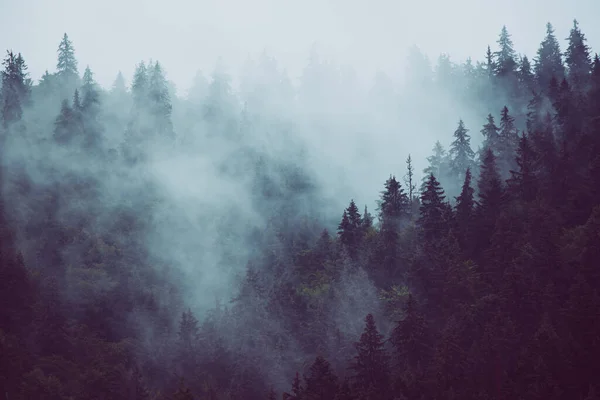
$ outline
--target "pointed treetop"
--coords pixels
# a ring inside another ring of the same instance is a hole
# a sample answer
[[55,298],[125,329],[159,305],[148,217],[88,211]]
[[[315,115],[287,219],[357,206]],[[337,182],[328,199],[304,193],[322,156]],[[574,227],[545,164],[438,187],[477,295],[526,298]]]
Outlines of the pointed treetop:
[[466,128],[462,119],[460,119],[457,128],[454,133],[455,140],[452,143],[449,152],[451,159],[451,168],[454,175],[460,177],[464,176],[466,170],[473,164],[474,154],[470,144],[470,135],[468,135],[468,129]]
[[559,43],[554,33],[554,29],[551,23],[548,22],[546,26],[546,35],[537,52],[537,56],[535,60],[535,73],[541,89],[547,91],[551,80],[554,76],[558,80],[562,80],[565,75],[564,66],[562,62],[562,55]]
[[66,33],[65,33],[59,45],[57,52],[58,52],[57,71],[59,76],[68,77],[79,76],[77,64],[77,61],[75,57],[75,51],[71,41]]
[[497,42],[499,46],[499,50],[494,53],[496,60],[495,71],[498,76],[505,76],[516,71],[516,54],[512,40],[505,25],[503,26]]

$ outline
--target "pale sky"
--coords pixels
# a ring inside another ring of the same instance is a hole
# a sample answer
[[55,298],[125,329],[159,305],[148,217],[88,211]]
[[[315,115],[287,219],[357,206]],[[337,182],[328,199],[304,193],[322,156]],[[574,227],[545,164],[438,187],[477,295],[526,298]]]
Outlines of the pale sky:
[[552,21],[563,50],[573,18],[577,18],[589,44],[598,52],[600,45],[600,0],[453,0],[423,0],[410,2],[401,0],[187,0],[154,1],[101,0],[93,2],[81,0],[0,0],[0,50],[12,49],[22,53],[35,80],[47,69],[52,73],[56,64],[56,50],[63,33],[67,32],[74,44],[81,71],[89,64],[102,86],[111,85],[118,71],[122,70],[129,83],[136,63],[149,59],[159,60],[166,68],[168,77],[182,90],[188,88],[198,68],[210,73],[218,57],[222,56],[231,73],[237,74],[249,55],[258,55],[265,48],[287,68],[292,78],[297,77],[306,62],[311,44],[316,41],[339,63],[351,64],[360,75],[371,77],[379,68],[393,75],[402,65],[408,45],[416,44],[433,58],[442,52],[448,52],[453,60],[462,60],[468,56],[482,60],[487,44],[494,46],[503,23],[512,35],[517,51],[533,55],[545,33],[545,22]]

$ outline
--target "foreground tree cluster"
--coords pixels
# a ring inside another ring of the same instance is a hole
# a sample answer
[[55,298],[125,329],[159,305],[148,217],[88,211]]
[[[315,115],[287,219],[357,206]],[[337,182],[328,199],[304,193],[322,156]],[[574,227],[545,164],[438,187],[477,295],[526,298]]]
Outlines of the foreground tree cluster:
[[[256,92],[246,90],[246,107],[240,109],[225,73],[217,68],[209,84],[200,77],[186,100],[177,98],[159,62],[139,63],[129,91],[121,74],[109,92],[98,86],[89,67],[80,75],[73,45],[66,34],[59,45],[56,72],[32,84],[22,55],[8,51],[3,63],[1,96],[2,150],[0,221],[0,392],[8,399],[370,399],[598,399],[600,355],[600,57],[592,56],[576,21],[563,53],[550,23],[533,63],[516,53],[506,27],[502,28],[495,52],[489,47],[484,62],[456,65],[442,55],[435,70],[423,67],[424,57],[412,52],[412,89],[453,96],[482,116],[480,127],[468,126],[459,116],[455,127],[448,127],[449,149],[436,142],[420,185],[410,155],[402,179],[392,175],[384,182],[375,214],[352,199],[333,225],[306,211],[306,203],[320,206],[319,193],[300,157],[285,162],[252,146],[252,134],[265,128],[266,101],[280,102],[292,89],[282,78]],[[247,170],[254,189],[247,199],[266,223],[260,232],[239,230],[236,214],[219,222],[217,232],[206,232],[228,243],[240,243],[254,250],[241,260],[231,251],[220,257],[219,268],[245,265],[234,296],[199,314],[188,296],[186,276],[167,259],[148,250],[148,232],[169,221],[157,217],[169,200],[143,171],[159,152],[170,155],[199,141],[221,140],[233,153],[217,165],[223,176],[234,177]],[[297,96],[320,97],[307,77]],[[283,116],[268,118],[282,132],[290,129]],[[32,162],[31,149],[47,156]],[[473,131],[481,145],[475,149],[471,142]],[[305,76],[317,76],[310,64]],[[118,196],[108,189],[119,186]]]

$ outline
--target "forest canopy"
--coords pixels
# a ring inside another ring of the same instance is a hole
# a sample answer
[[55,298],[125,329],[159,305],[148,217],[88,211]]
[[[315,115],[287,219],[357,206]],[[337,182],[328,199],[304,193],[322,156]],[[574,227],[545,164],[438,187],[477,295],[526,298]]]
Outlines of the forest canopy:
[[[600,342],[600,58],[592,52],[576,20],[563,48],[550,22],[536,55],[519,55],[506,26],[479,61],[454,62],[444,53],[433,66],[415,46],[409,54],[406,82],[399,91],[381,74],[367,94],[359,94],[344,75],[313,53],[297,86],[272,59],[264,53],[236,91],[222,63],[208,78],[199,74],[186,97],[177,96],[160,61],[140,61],[128,86],[121,72],[110,89],[99,86],[90,67],[79,65],[75,44],[66,33],[59,42],[55,68],[35,83],[28,74],[26,55],[8,49],[2,63],[0,98],[0,394],[9,399],[293,399],[297,400],[490,399],[598,399]],[[393,168],[387,176],[364,176],[358,172],[378,156]],[[411,146],[422,146],[426,137],[431,156],[417,160]],[[348,162],[345,172],[328,167],[327,159],[337,157]],[[370,205],[368,190],[378,188],[376,208]],[[355,148],[344,142],[349,134],[362,139]],[[318,156],[315,147],[328,149]]]

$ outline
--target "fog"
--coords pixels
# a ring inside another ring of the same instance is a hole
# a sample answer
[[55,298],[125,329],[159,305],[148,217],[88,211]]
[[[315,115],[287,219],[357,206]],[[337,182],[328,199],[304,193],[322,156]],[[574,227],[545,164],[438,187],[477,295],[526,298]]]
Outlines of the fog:
[[[501,91],[472,97],[457,76],[468,57],[483,62],[488,44],[494,52],[501,27],[506,24],[518,53],[533,57],[545,33],[545,22],[552,22],[562,46],[576,16],[592,48],[600,43],[600,27],[595,23],[600,11],[597,1],[497,2],[470,1],[396,2],[235,0],[151,2],[22,1],[4,1],[0,6],[0,48],[22,53],[35,86],[46,71],[55,72],[57,46],[65,31],[73,43],[80,76],[88,65],[100,87],[100,110],[83,123],[98,136],[93,152],[79,143],[60,146],[52,141],[63,99],[73,99],[73,90],[46,95],[39,86],[33,87],[33,104],[24,110],[22,124],[9,129],[3,162],[10,169],[12,181],[5,190],[27,264],[52,263],[43,257],[31,218],[46,209],[62,224],[81,228],[84,232],[68,240],[57,256],[67,265],[64,285],[73,313],[114,290],[119,284],[110,267],[92,272],[82,267],[91,256],[87,246],[96,239],[90,230],[112,238],[115,264],[133,271],[126,284],[142,283],[149,265],[163,285],[145,289],[169,314],[172,327],[188,306],[202,320],[219,300],[227,303],[245,289],[248,267],[262,271],[260,286],[275,292],[273,281],[292,280],[290,249],[314,244],[324,227],[334,236],[344,209],[353,198],[362,212],[365,204],[373,214],[385,181],[392,173],[404,184],[407,156],[411,155],[419,184],[436,140],[447,148],[460,118],[465,121],[475,151],[483,139],[480,131],[489,112],[497,116],[509,95]],[[276,336],[291,331],[285,315],[272,311],[269,301],[255,293],[245,303],[232,306],[238,324],[234,330],[219,329],[229,348],[278,368],[261,371],[279,388],[288,382],[296,363],[305,362],[301,341],[287,336],[276,351],[268,341],[256,344],[256,333]],[[380,326],[385,333],[391,328],[377,302],[378,293],[363,269],[364,260],[344,261],[327,314],[333,325],[322,345],[338,369],[343,364],[335,355],[341,345],[333,340],[334,328],[348,343],[360,335],[367,312],[382,318]],[[167,80],[156,104],[173,108],[158,110],[138,99],[132,83],[142,60],[151,70],[158,60]],[[161,334],[146,313],[134,308],[127,316],[150,346],[155,346]],[[51,206],[33,195],[46,190],[59,192]],[[446,76],[437,59],[443,53],[450,54],[451,70]],[[459,182],[443,181],[450,200],[458,194]],[[119,70],[124,75],[127,93],[113,85]],[[526,105],[520,104],[513,111],[522,127]],[[170,288],[176,288],[182,296],[172,296]],[[150,357],[168,357],[158,351]]]
[[299,77],[313,43],[317,42],[325,49],[325,53],[340,63],[352,65],[364,79],[369,79],[380,69],[395,77],[400,74],[409,46],[415,44],[433,59],[443,52],[449,53],[458,62],[470,57],[482,60],[487,44],[493,45],[501,26],[506,23],[520,52],[533,55],[544,33],[545,22],[552,21],[561,39],[567,35],[573,18],[577,18],[586,31],[590,47],[595,48],[600,38],[600,28],[594,23],[599,11],[595,0],[580,0],[573,2],[554,0],[543,2],[510,0],[502,2],[469,0],[420,2],[315,0],[293,1],[260,0],[249,2],[238,0],[171,1],[168,5],[159,1],[120,1],[86,2],[63,0],[51,3],[41,0],[4,0],[0,6],[0,48],[14,48],[26,55],[32,77],[39,78],[46,68],[52,70],[56,53],[56,40],[66,31],[74,41],[81,66],[90,64],[100,85],[110,86],[119,70],[131,78],[136,63],[143,59],[153,58],[162,62],[171,79],[183,93],[188,89],[197,70],[212,71],[217,57],[222,56],[235,76],[239,73],[248,55],[257,55],[265,48],[287,68],[292,78]]

